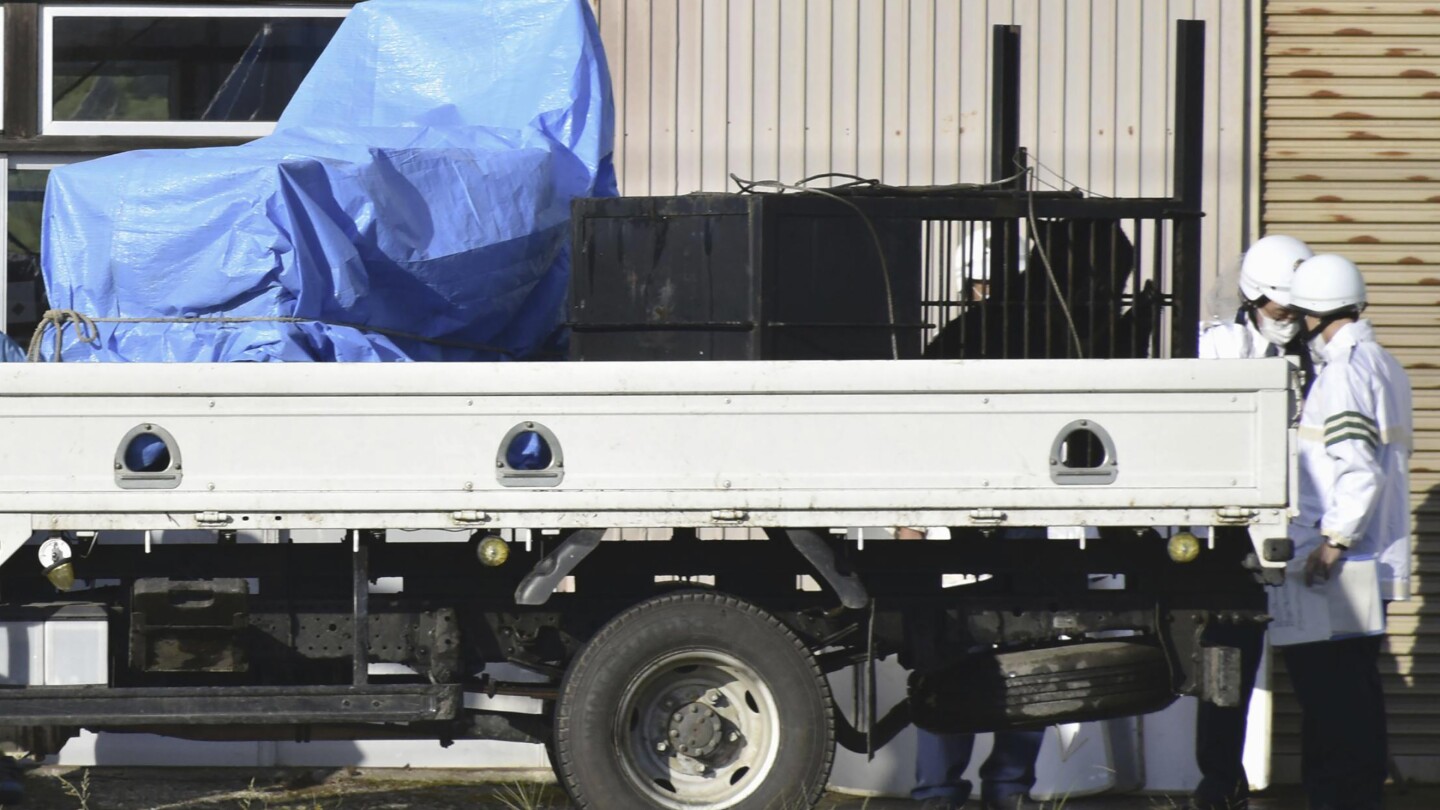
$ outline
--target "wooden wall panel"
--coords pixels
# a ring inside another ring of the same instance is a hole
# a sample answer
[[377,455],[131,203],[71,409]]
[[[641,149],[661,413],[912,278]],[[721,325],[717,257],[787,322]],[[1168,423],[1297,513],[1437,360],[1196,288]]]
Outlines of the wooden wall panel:
[[[1376,325],[1380,339],[1407,367],[1415,389],[1416,452],[1412,460],[1411,500],[1415,513],[1417,574],[1412,601],[1393,604],[1383,670],[1387,694],[1391,750],[1405,776],[1430,781],[1440,779],[1440,702],[1440,576],[1426,575],[1440,566],[1440,352],[1440,98],[1440,1],[1363,2],[1270,0],[1265,9],[1263,76],[1263,219],[1265,230],[1294,234],[1319,251],[1342,253],[1358,263],[1366,276],[1372,303],[1367,315]],[[1298,775],[1298,707],[1283,692],[1276,703],[1276,766],[1281,777]]]

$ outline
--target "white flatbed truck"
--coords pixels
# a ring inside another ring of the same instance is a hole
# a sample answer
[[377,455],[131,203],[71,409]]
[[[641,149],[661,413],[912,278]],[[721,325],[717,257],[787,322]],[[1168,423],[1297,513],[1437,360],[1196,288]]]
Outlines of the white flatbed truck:
[[[1294,552],[1284,535],[1294,497],[1297,372],[1284,360],[1153,360],[201,365],[0,364],[0,620],[59,620],[78,611],[103,621],[108,637],[106,677],[93,685],[0,687],[0,734],[44,753],[79,728],[151,732],[198,739],[487,738],[545,742],[562,784],[581,808],[758,808],[808,806],[823,792],[836,743],[872,752],[911,720],[938,730],[981,730],[1115,716],[1161,708],[1182,692],[1225,703],[1239,697],[1236,651],[1199,644],[1207,623],[1264,621],[1262,587]],[[825,675],[896,653],[916,671],[907,703],[845,714],[832,701]],[[466,708],[467,693],[526,695],[544,701],[538,716]],[[949,527],[949,539],[904,540],[846,539],[854,527]],[[481,672],[505,662],[541,675],[537,683],[499,682]],[[59,593],[44,574],[68,563],[80,583]],[[1085,526],[1082,541],[1047,539],[1043,527]],[[1216,527],[1198,543],[1168,538],[1177,527]],[[1123,589],[1090,590],[1090,576],[1123,574]],[[370,593],[378,578],[400,578],[401,587]],[[964,587],[941,587],[955,574],[980,580]]]

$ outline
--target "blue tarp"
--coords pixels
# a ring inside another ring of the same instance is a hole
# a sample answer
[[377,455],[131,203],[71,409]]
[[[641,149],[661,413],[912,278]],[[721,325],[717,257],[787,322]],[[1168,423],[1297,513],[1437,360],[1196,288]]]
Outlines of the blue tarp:
[[471,360],[532,357],[560,348],[568,283],[569,207],[573,197],[613,195],[613,104],[598,30],[585,0],[374,0],[356,5],[294,96],[272,135],[238,147],[133,152],[54,170],[46,193],[42,257],[50,306],[98,318],[284,318],[230,323],[100,323],[100,345],[79,344],[67,328],[65,358],[118,361]]
[[0,333],[0,362],[23,362],[27,359],[25,351],[16,343],[4,333]]

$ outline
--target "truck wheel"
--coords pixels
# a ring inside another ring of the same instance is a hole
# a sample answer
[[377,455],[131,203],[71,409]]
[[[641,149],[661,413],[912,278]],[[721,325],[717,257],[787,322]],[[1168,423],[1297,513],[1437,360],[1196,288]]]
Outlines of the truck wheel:
[[832,703],[826,679],[806,646],[777,619],[755,606],[721,593],[685,592],[648,599],[616,617],[587,643],[564,676],[555,719],[556,772],[578,808],[765,809],[779,807],[809,807],[818,801],[826,785],[834,754]]

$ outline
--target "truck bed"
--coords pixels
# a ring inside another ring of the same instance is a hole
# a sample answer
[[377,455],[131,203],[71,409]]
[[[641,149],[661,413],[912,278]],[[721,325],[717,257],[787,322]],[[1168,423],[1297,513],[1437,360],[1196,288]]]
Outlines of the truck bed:
[[[464,528],[1171,525],[1250,524],[1253,535],[1282,537],[1292,486],[1294,371],[1278,360],[904,361],[314,365],[58,364],[0,366],[0,552],[7,556],[34,531],[136,529]],[[135,429],[162,429],[176,446],[170,478],[151,484],[121,468],[120,444]],[[538,472],[506,469],[502,444],[514,430],[546,431],[555,444],[552,463]],[[1110,437],[1106,457],[1068,466],[1059,436],[1082,425]]]

